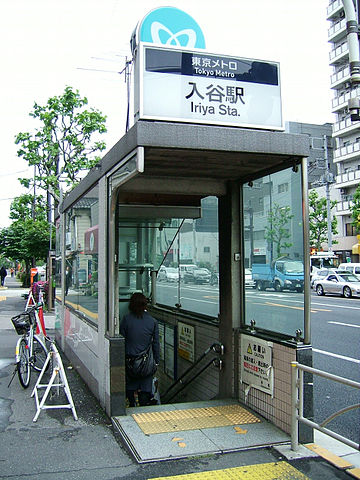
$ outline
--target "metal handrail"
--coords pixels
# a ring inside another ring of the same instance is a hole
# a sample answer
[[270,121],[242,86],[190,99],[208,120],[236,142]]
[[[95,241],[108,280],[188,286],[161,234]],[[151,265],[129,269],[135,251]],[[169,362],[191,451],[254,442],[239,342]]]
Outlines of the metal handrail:
[[291,402],[292,406],[291,415],[291,449],[295,452],[298,448],[298,432],[299,422],[301,422],[324,433],[341,442],[349,446],[358,450],[360,449],[360,445],[359,444],[336,433],[324,427],[332,419],[352,409],[360,407],[360,405],[355,405],[342,409],[329,417],[320,424],[318,424],[304,417],[303,407],[304,405],[304,372],[306,372],[320,376],[354,388],[360,389],[360,383],[304,365],[300,364],[297,362],[291,362],[292,372],[292,381]]
[[[161,396],[165,398],[174,387],[180,384],[183,386],[168,398],[165,400],[170,401],[177,394],[181,391],[203,372],[206,369],[212,364],[213,364],[216,359],[212,359],[199,371],[192,377],[184,383],[183,379],[194,370],[205,357],[212,351],[220,355],[224,355],[224,345],[219,342],[214,342],[211,346],[207,348],[199,358],[172,384],[169,387]],[[220,360],[217,366],[221,369],[222,365],[222,361]]]

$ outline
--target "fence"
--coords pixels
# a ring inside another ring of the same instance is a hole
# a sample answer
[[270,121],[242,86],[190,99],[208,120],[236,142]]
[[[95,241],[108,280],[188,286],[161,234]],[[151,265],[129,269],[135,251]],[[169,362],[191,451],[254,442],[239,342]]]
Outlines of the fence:
[[303,416],[304,394],[304,372],[307,372],[349,386],[360,389],[360,383],[307,366],[300,364],[297,362],[291,362],[292,370],[292,393],[291,397],[292,405],[291,442],[291,449],[295,452],[298,448],[298,432],[299,422],[301,422],[324,433],[341,442],[349,446],[358,450],[360,449],[360,445],[324,427],[326,424],[336,417],[352,409],[360,408],[360,404],[350,406],[338,411],[326,419],[320,424],[318,424],[308,419]]

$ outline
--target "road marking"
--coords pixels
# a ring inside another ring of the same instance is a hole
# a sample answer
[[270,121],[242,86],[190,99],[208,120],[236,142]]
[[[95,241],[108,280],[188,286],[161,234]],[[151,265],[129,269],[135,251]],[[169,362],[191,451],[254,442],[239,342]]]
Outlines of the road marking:
[[332,321],[327,322],[330,324],[333,324],[345,326],[349,327],[360,328],[360,325],[349,324],[340,322]]
[[358,364],[360,364],[360,360],[359,360],[349,357],[325,351],[317,349],[313,349],[313,353],[314,352],[337,358],[348,361]]
[[[342,305],[331,304],[331,307],[334,308],[348,309],[355,310],[360,310],[360,307],[345,306],[341,304]],[[325,306],[329,307],[329,304],[325,304],[312,302],[310,303],[317,305]]]
[[188,300],[192,301],[196,300],[196,302],[208,303],[217,304],[218,304],[218,302],[214,302],[207,300],[196,299],[189,297],[185,297],[181,296],[180,301],[183,300]]
[[0,301],[5,301],[7,297],[5,296],[0,296]]
[[286,308],[301,310],[303,310],[303,307],[299,307],[287,305],[280,304],[268,302],[266,302],[266,304],[272,306],[276,306]]

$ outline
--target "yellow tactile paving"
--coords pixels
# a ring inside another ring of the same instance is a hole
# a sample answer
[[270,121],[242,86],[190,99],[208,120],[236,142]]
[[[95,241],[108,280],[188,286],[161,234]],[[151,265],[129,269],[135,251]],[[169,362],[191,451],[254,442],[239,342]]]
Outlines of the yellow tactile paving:
[[352,468],[345,471],[348,473],[352,476],[357,479],[360,479],[360,468]]
[[251,480],[309,480],[309,478],[286,462],[275,462],[273,463],[259,464],[212,471],[163,477],[158,477],[150,480]]
[[333,465],[340,469],[347,469],[353,467],[351,463],[344,459],[330,452],[324,448],[316,444],[306,444],[306,447],[313,451]]
[[210,407],[154,412],[134,414],[132,416],[144,433],[149,434],[162,433],[206,428],[210,428],[260,422],[258,418],[239,405],[230,405],[215,407]]

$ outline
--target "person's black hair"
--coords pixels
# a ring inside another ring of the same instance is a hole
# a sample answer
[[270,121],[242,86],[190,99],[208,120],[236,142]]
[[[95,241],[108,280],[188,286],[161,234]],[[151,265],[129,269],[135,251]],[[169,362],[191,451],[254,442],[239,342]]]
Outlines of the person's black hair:
[[142,317],[147,305],[148,301],[146,297],[141,293],[140,292],[136,292],[131,296],[129,304],[129,310],[136,316],[140,318]]

